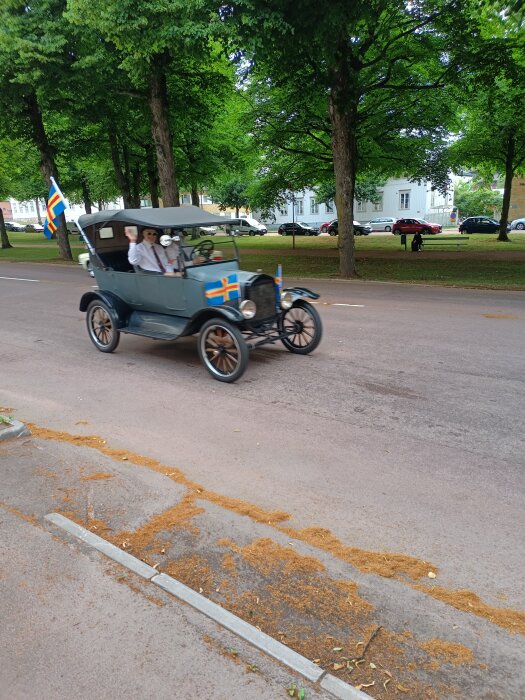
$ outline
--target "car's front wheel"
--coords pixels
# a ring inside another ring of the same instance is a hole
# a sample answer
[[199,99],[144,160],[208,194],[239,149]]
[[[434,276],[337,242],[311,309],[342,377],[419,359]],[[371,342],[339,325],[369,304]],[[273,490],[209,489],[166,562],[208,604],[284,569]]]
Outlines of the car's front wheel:
[[245,371],[248,363],[249,353],[246,343],[240,331],[228,321],[218,318],[214,318],[206,322],[201,329],[198,340],[198,348],[200,359],[210,374],[219,381],[230,383],[240,378]]
[[385,232],[389,232],[391,231],[391,227],[389,226],[385,226],[384,230]]
[[281,339],[284,346],[291,352],[299,354],[308,354],[314,350],[320,343],[322,335],[322,325],[320,317],[316,309],[310,303],[300,300],[288,310],[284,312],[280,320],[279,325],[280,331],[287,333],[288,337]]
[[401,230],[399,229],[394,229],[394,232],[393,230],[394,235],[401,235]]
[[89,305],[87,311],[86,318],[88,333],[93,343],[101,352],[110,353],[116,349],[120,340],[120,333],[117,329],[110,310],[108,306],[101,300],[94,300]]
[[517,224],[516,225],[516,229],[519,230],[524,230],[525,228],[525,224],[521,222]]

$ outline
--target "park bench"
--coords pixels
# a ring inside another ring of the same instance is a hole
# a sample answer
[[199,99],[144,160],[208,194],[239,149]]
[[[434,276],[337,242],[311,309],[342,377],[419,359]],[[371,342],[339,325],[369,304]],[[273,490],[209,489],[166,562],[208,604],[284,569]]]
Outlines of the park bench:
[[[436,235],[434,236],[422,236],[423,247],[428,245],[447,246],[455,246],[458,251],[459,247],[468,243],[468,237],[460,235],[458,236],[451,235],[451,236]],[[404,249],[407,250],[407,236],[413,236],[413,234],[402,233],[400,237],[400,241],[401,245],[404,245]]]
[[461,236],[442,236],[422,237],[423,245],[423,249],[429,245],[446,246],[455,246],[458,251],[460,246],[468,244],[468,238]]

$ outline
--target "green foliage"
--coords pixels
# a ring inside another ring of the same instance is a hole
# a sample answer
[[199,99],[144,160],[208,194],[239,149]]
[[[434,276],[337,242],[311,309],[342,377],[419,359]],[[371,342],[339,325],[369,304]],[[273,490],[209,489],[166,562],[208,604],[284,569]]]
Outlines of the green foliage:
[[247,183],[237,179],[233,179],[214,185],[209,189],[209,193],[213,201],[218,204],[220,209],[224,211],[228,208],[234,208],[236,211],[236,216],[238,216],[240,208],[249,206],[249,200],[247,187]]
[[487,187],[474,187],[470,181],[456,184],[454,195],[454,205],[458,210],[461,217],[464,218],[471,216],[486,216],[495,217],[501,210],[503,198],[501,193],[495,191]]

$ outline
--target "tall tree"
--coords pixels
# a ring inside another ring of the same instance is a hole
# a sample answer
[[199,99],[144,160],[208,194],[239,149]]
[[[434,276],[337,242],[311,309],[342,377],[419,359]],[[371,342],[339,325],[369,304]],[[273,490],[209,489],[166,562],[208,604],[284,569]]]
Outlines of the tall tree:
[[[56,157],[57,148],[50,138],[44,116],[47,111],[52,112],[53,98],[67,79],[74,57],[74,51],[65,24],[62,20],[66,0],[40,0],[29,5],[21,0],[6,0],[0,7],[0,127],[3,133],[26,140],[31,140],[39,151],[40,167],[48,191],[52,177],[58,180]],[[72,259],[64,215],[59,216],[58,245],[61,258]]]
[[[388,122],[391,115],[385,109],[393,95],[397,96],[399,109],[403,109],[403,102],[414,100],[414,95],[445,87],[448,75],[456,68],[450,64],[447,48],[455,41],[460,40],[465,24],[462,4],[457,0],[417,0],[408,4],[397,0],[371,0],[366,3],[335,0],[323,4],[313,0],[304,0],[299,11],[294,0],[241,0],[230,4],[221,3],[217,8],[220,21],[231,28],[230,43],[236,47],[239,63],[253,70],[264,72],[271,87],[288,86],[291,79],[302,86],[304,94],[325,96],[336,185],[336,203],[339,221],[340,274],[345,277],[356,275],[353,232],[353,204],[359,155],[358,127],[371,108],[380,109],[377,118]],[[414,131],[420,127],[417,121],[411,126]],[[264,27],[264,35],[257,28]]]

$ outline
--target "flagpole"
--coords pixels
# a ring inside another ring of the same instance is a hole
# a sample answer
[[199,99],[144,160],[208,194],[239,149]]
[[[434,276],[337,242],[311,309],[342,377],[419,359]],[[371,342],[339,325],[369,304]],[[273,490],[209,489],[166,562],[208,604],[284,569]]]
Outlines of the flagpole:
[[63,194],[60,189],[55,180],[51,175],[50,178],[50,179],[52,183],[56,189],[62,199],[65,203],[65,198]]

